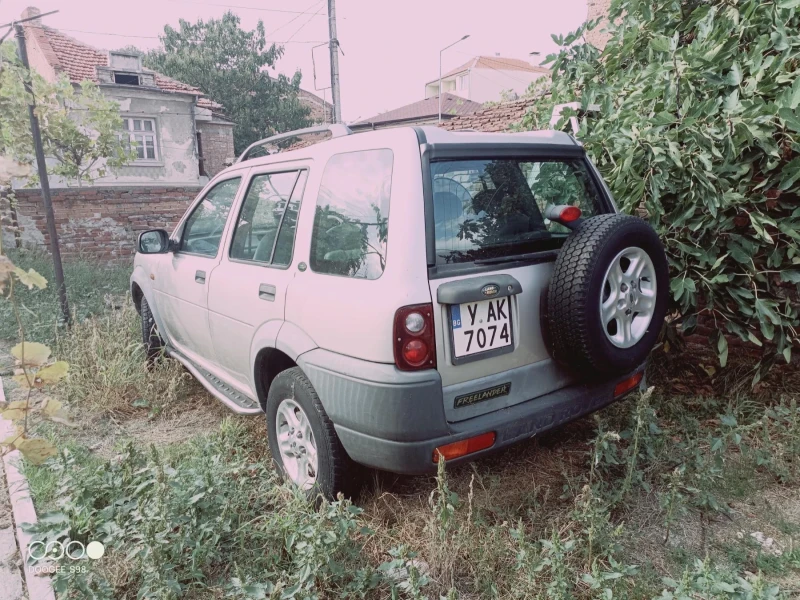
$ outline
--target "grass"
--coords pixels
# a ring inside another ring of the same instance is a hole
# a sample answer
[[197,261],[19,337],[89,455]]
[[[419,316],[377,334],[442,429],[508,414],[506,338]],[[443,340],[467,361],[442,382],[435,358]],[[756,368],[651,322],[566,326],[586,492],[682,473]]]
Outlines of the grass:
[[[101,265],[91,260],[81,260],[64,262],[64,274],[70,308],[75,322],[80,322],[91,316],[101,314],[118,301],[119,296],[126,293],[131,270],[131,264]],[[22,285],[15,286],[15,293],[19,302],[21,319],[27,339],[47,344],[51,344],[64,329],[60,324],[60,314],[54,278],[52,258],[41,250],[11,249],[6,253],[13,263],[26,271],[33,268],[49,282],[45,290],[30,290]],[[19,336],[18,326],[9,302],[0,302],[0,340],[15,341]]]
[[[228,417],[179,367],[169,362],[149,372],[137,343],[137,315],[127,306],[89,318],[55,337],[54,353],[71,364],[69,376],[54,393],[64,401],[80,427],[41,423],[37,432],[55,442],[63,453],[42,466],[25,465],[41,520],[36,536],[103,541],[107,554],[81,574],[63,573],[54,578],[62,598],[476,598],[639,599],[644,598],[765,599],[797,597],[800,592],[800,414],[797,397],[781,383],[765,395],[682,396],[664,392],[630,397],[597,414],[471,464],[442,468],[436,477],[407,477],[372,473],[361,497],[330,503],[310,503],[276,478],[271,466],[262,419]],[[753,533],[775,540],[770,548],[753,537]]]

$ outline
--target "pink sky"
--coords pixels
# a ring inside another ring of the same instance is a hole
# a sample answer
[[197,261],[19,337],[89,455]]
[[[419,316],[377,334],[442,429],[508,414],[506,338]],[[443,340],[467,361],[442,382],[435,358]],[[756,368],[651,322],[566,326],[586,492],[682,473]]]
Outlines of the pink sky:
[[[340,55],[341,95],[344,120],[349,123],[424,98],[424,83],[438,77],[438,51],[467,33],[471,37],[443,53],[443,70],[453,68],[480,54],[539,60],[556,48],[549,35],[574,30],[587,18],[586,0],[406,0],[400,3],[377,0],[337,0],[338,35],[344,56]],[[0,0],[0,24],[16,19],[25,7],[33,4],[43,11],[60,10],[58,14],[46,18],[47,24],[98,48],[113,49],[132,44],[144,49],[155,47],[165,24],[176,26],[180,18],[193,21],[221,16],[230,4],[245,28],[252,29],[260,17],[264,21],[269,41],[291,41],[277,67],[280,72],[291,74],[298,68],[303,72],[302,87],[330,99],[330,92],[316,91],[312,70],[312,46],[327,40],[327,0],[138,0],[134,2],[117,0]],[[329,86],[327,47],[314,49],[317,68],[317,88]],[[253,8],[309,13],[270,12]],[[527,55],[533,51],[542,52],[538,59]]]

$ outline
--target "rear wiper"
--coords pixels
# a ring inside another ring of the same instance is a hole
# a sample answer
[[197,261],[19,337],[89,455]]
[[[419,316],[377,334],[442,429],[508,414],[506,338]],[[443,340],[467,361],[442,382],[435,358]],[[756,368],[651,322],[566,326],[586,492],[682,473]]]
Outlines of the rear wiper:
[[522,254],[474,260],[474,264],[479,265],[484,265],[497,264],[527,260],[535,258],[539,258],[543,260],[547,260],[553,256],[557,255],[558,251],[558,250],[541,251]]

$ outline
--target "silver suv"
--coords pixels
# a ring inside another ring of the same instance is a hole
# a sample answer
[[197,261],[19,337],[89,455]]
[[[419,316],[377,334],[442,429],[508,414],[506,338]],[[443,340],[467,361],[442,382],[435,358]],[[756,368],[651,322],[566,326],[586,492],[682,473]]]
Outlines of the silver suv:
[[[238,161],[210,181],[171,234],[155,229],[140,234],[131,282],[132,296],[141,315],[144,344],[151,360],[163,352],[184,364],[211,393],[237,413],[266,413],[269,443],[277,468],[300,488],[329,495],[354,491],[358,470],[353,463],[400,473],[429,473],[440,459],[456,462],[475,458],[601,408],[640,385],[644,363],[659,334],[666,313],[668,277],[665,253],[654,231],[641,219],[617,214],[610,193],[579,143],[567,134],[553,131],[501,134],[444,131],[433,127],[407,127],[351,135],[345,126],[299,131],[253,144]],[[318,143],[298,142],[307,134]]]

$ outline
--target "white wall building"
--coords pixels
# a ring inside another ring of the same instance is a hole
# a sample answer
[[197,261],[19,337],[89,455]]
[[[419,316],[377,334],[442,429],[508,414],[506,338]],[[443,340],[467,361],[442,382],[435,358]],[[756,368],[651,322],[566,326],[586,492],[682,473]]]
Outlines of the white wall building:
[[[502,100],[502,92],[512,91],[521,96],[526,92],[531,83],[542,77],[549,77],[550,71],[546,68],[532,65],[524,60],[494,56],[477,56],[461,66],[442,75],[442,92],[453,94],[479,103]],[[439,78],[425,84],[425,97],[429,98],[439,94]]]

